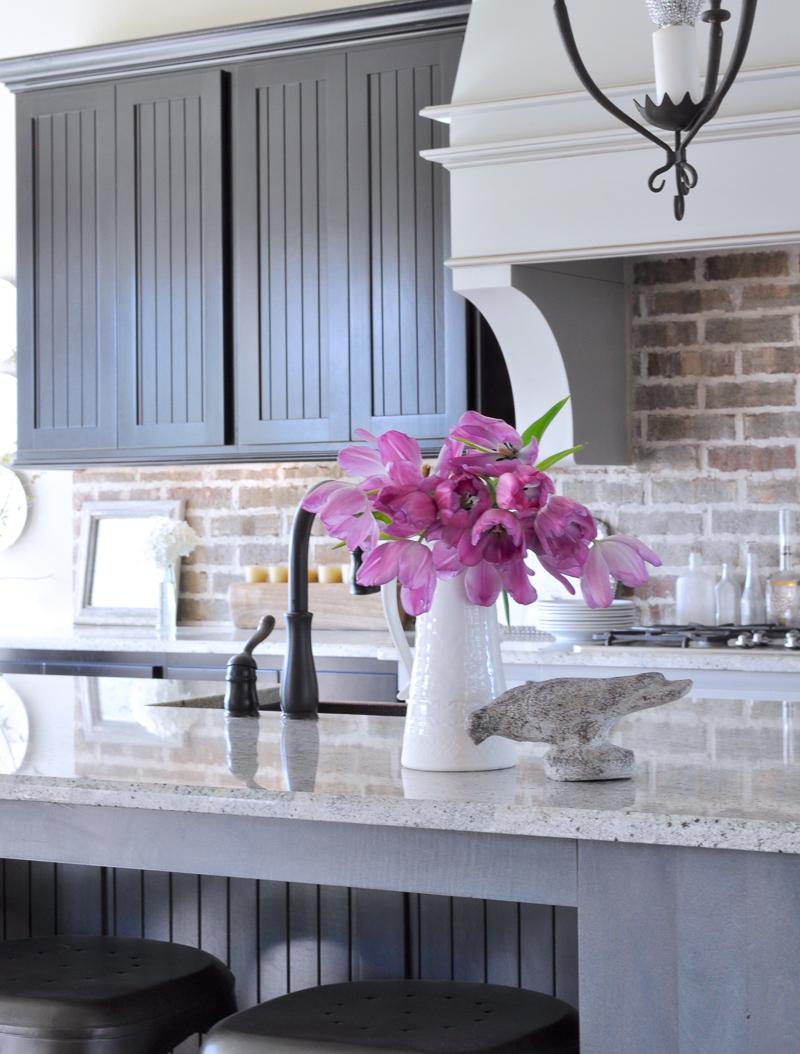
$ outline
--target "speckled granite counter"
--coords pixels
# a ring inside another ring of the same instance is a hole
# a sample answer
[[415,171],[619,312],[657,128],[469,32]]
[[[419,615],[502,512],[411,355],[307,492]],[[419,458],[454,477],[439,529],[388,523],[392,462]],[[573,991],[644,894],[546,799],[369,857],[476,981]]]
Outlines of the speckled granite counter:
[[[636,750],[637,772],[633,781],[572,784],[551,783],[544,777],[540,759],[545,746],[520,745],[517,769],[477,774],[421,773],[399,767],[402,718],[345,714],[322,715],[318,723],[282,723],[279,714],[263,712],[257,722],[235,720],[236,731],[258,736],[243,745],[227,741],[225,713],[184,704],[193,697],[209,694],[209,683],[11,675],[1,682],[18,693],[30,716],[30,740],[17,774],[0,776],[0,799],[399,827],[573,839],[800,853],[800,700],[707,699],[701,692],[665,707],[624,718],[617,727],[615,740]],[[291,779],[304,790],[286,791]],[[238,775],[250,765],[251,779]]]
[[[252,635],[252,631],[229,628],[180,627],[174,639],[161,639],[148,627],[69,627],[45,630],[41,635],[25,633],[13,636],[7,635],[0,637],[0,647],[8,649],[72,652],[106,652],[140,654],[163,652],[179,655],[217,655],[226,657],[237,652],[237,644],[243,643]],[[397,659],[388,633],[355,630],[341,631],[322,630],[314,632],[314,650],[316,655],[332,657],[379,658],[379,652],[386,652],[391,660]],[[260,655],[283,655],[286,649],[286,633],[277,629],[258,649]]]
[[[743,650],[734,647],[706,648],[605,647],[600,645],[551,645],[518,639],[505,639],[501,644],[506,665],[525,667],[579,667],[598,669],[682,669],[800,674],[800,652],[779,647]],[[211,655],[228,656],[251,634],[246,630],[196,627],[179,628],[175,640],[161,640],[150,629],[130,627],[69,627],[46,631],[39,636],[30,633],[0,637],[0,648],[81,653],[86,651],[143,654],[164,651],[177,655]],[[313,633],[314,653],[319,656],[397,662],[398,655],[387,632],[350,630],[346,631],[320,630]],[[277,629],[257,650],[260,655],[284,655],[286,647],[286,632]]]

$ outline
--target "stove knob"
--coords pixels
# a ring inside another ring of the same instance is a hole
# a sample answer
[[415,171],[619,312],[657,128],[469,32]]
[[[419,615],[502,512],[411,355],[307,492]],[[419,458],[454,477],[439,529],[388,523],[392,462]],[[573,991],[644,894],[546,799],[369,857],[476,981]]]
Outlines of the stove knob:
[[760,645],[769,644],[769,639],[767,633],[760,630],[755,630],[752,635],[752,641],[753,645]]
[[800,633],[796,630],[791,630],[786,633],[784,647],[791,649],[796,649],[800,648]]
[[743,632],[738,635],[735,640],[735,647],[746,648],[752,646],[753,642],[753,638],[751,634],[746,632]]

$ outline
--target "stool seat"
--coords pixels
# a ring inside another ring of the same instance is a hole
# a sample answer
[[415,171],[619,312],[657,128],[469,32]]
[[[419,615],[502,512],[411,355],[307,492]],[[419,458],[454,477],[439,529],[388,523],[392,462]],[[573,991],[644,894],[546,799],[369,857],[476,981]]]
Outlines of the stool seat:
[[206,1038],[202,1054],[347,1054],[351,1052],[416,1052],[428,1054],[579,1054],[578,1015],[574,1009],[560,1000],[539,993],[504,986],[442,981],[370,981],[335,984],[298,991],[240,1012],[216,1025]]
[[8,941],[0,944],[0,1051],[10,1054],[163,1054],[195,1032],[205,1032],[217,1021],[235,1011],[233,974],[213,955],[186,946],[145,939],[88,936],[84,937],[47,937]]

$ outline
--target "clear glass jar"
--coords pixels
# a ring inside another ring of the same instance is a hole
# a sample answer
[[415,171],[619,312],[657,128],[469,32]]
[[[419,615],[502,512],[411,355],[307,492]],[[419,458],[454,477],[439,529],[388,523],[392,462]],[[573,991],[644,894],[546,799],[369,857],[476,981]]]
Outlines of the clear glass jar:
[[676,600],[677,624],[684,625],[691,623],[708,626],[714,626],[716,611],[714,579],[700,569],[700,558],[698,552],[691,552],[689,558],[689,570],[677,578],[676,585]]
[[728,563],[723,563],[721,577],[715,587],[716,625],[738,625],[741,617],[741,589],[735,578],[731,575]]
[[779,523],[780,567],[766,582],[766,614],[768,622],[780,626],[798,626],[798,602],[800,598],[800,577],[793,568],[792,541],[792,516],[789,510],[781,509]]
[[766,614],[765,593],[758,572],[758,562],[757,555],[752,551],[748,551],[747,555],[746,574],[745,584],[741,601],[741,618],[743,626],[758,625],[766,622]]

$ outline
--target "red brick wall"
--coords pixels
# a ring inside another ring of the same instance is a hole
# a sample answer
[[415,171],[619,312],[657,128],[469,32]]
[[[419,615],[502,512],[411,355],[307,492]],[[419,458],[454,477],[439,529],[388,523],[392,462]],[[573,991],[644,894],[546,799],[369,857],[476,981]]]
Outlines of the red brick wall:
[[[800,531],[800,494],[796,464],[800,425],[797,375],[800,364],[800,246],[748,252],[642,259],[629,264],[632,464],[628,467],[566,469],[556,473],[559,488],[582,501],[617,530],[637,534],[660,554],[664,564],[639,591],[643,621],[671,621],[674,617],[674,579],[687,565],[690,548],[697,547],[707,570],[717,572],[725,560],[742,573],[748,543],[756,545],[765,575],[777,562],[778,507],[795,507]],[[288,533],[294,509],[308,485],[339,470],[331,463],[87,470],[75,473],[76,512],[85,499],[185,498],[188,519],[202,537],[201,545],[183,567],[179,618],[189,622],[224,622],[228,620],[227,589],[245,564],[285,562],[288,554]],[[314,562],[341,562],[317,524],[311,553]]]
[[800,266],[797,246],[749,252],[645,259],[631,262],[628,285],[631,320],[631,467],[560,472],[559,484],[622,532],[636,533],[661,555],[664,564],[638,592],[645,619],[666,622],[674,619],[674,579],[687,565],[690,548],[698,548],[707,571],[717,573],[725,560],[743,576],[748,544],[755,545],[765,575],[777,564],[778,507],[796,508],[800,533],[800,494],[796,464],[800,422],[797,373],[800,366]]

